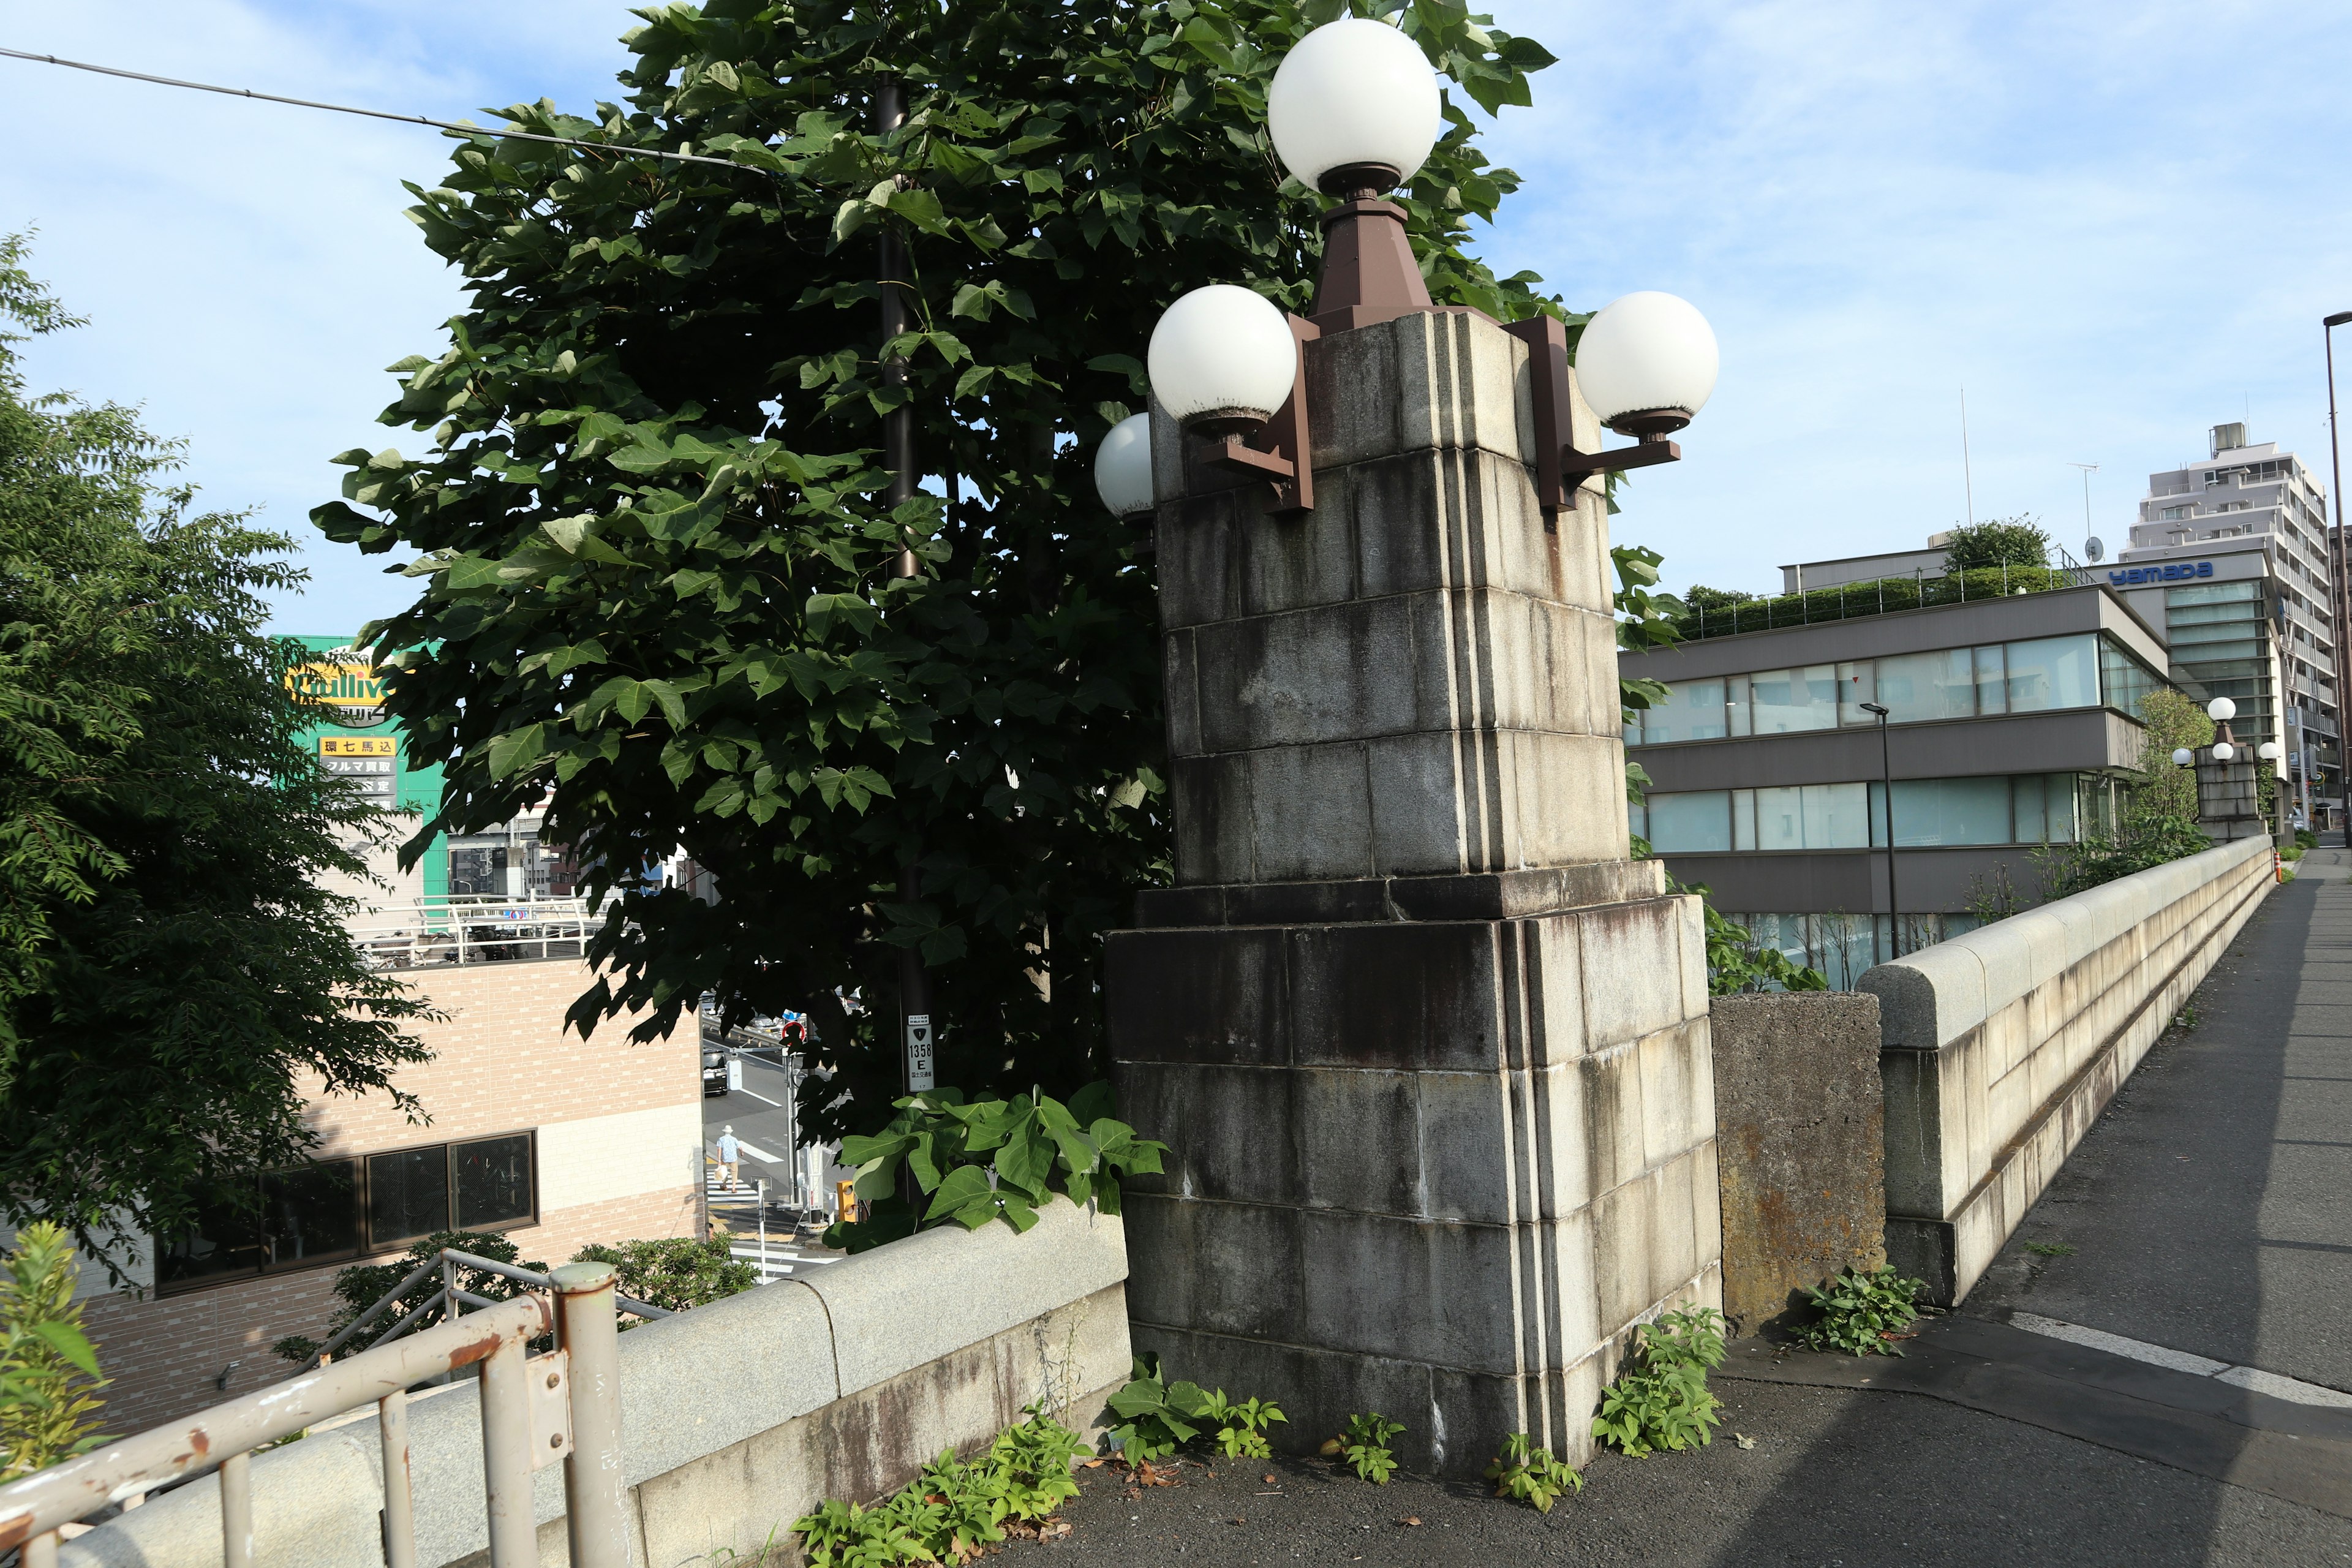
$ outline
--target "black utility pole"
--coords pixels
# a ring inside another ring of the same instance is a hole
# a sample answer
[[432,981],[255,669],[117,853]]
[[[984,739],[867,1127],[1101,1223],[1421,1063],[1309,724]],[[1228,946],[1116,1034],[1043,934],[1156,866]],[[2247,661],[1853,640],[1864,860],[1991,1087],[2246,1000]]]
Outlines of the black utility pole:
[[1882,739],[1882,784],[1885,805],[1890,933],[1890,958],[1901,957],[1901,941],[1899,906],[1896,894],[1895,838],[1893,811],[1891,764],[1887,731],[1889,710],[1885,706],[1872,702],[1862,702],[1859,707],[1875,716]]
[[[902,949],[899,963],[899,986],[902,1020],[902,1082],[908,1093],[927,1091],[935,1087],[933,1036],[928,973],[919,948]],[[908,330],[909,313],[904,291],[908,269],[903,238],[887,216],[882,225],[877,266],[882,340],[886,346]],[[902,403],[884,415],[884,457],[891,476],[887,501],[893,509],[914,497],[916,478],[911,405]],[[907,119],[903,84],[886,78],[877,84],[873,107],[874,132],[878,138],[900,128]],[[920,901],[921,890],[918,847],[900,870],[899,900],[908,905]],[[880,365],[880,380],[885,387],[906,387],[909,376],[905,360],[887,353]],[[908,579],[918,574],[918,562],[911,547],[902,548],[894,569],[894,576]]]
[[[2338,792],[2347,802],[2343,823],[2347,843],[2352,843],[2352,650],[2347,647],[2347,619],[2352,613],[2352,573],[2348,573],[2341,460],[2332,353],[2332,330],[2352,321],[2352,311],[2333,313],[2323,320],[2329,403],[2332,469],[2336,524],[2329,542],[2331,633],[2335,652],[2335,714],[2337,730]],[[2306,777],[2311,764],[2307,734],[2302,754]]]

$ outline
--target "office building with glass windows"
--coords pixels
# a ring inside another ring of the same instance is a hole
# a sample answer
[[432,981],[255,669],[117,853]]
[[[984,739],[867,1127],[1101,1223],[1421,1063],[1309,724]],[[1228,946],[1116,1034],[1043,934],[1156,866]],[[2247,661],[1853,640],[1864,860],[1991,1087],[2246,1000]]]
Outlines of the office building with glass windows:
[[2251,444],[2242,423],[2214,426],[2207,461],[2152,474],[2126,548],[2104,575],[2144,621],[2163,630],[2170,648],[2170,679],[2199,700],[2228,696],[2238,707],[2232,733],[2251,745],[2276,740],[2284,752],[2274,767],[2299,811],[2340,818],[2343,795],[2332,559],[2325,489],[2308,468],[2273,443]]
[[[1628,752],[1652,780],[1633,823],[1681,881],[1708,885],[1717,908],[1844,987],[1900,944],[1904,952],[1973,926],[1981,910],[2039,897],[2034,852],[2113,823],[2121,773],[2140,759],[2139,699],[2165,682],[2168,653],[2162,636],[2106,584],[2098,584],[1717,637],[1620,657],[1624,675],[1664,682],[1669,694],[1626,730]],[[1893,889],[1889,883],[1887,778],[1892,777]],[[1888,710],[1883,731],[1865,703]]]

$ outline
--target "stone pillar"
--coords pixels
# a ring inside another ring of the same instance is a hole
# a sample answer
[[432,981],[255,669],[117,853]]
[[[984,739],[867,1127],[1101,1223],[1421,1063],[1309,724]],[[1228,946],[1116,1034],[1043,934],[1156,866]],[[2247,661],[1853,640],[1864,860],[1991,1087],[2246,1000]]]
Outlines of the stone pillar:
[[[1415,313],[1307,343],[1317,509],[1269,516],[1265,493],[1199,466],[1197,442],[1156,421],[1157,527],[1178,885],[1140,897],[1135,927],[1108,939],[1110,1039],[1124,1116],[1172,1145],[1166,1177],[1129,1185],[1133,1336],[1176,1376],[1278,1400],[1292,1418],[1277,1437],[1309,1450],[1354,1412],[1376,1409],[1407,1425],[1397,1451],[1409,1468],[1471,1476],[1513,1430],[1580,1460],[1597,1398],[1634,1322],[1679,1301],[1720,1302],[1720,1241],[1704,951],[1696,900],[1665,895],[1659,864],[1629,861],[1605,510],[1595,482],[1549,528],[1536,502],[1527,349],[1483,317]],[[1577,445],[1595,450],[1601,434],[1579,400]]]
[[2218,845],[2246,837],[2272,836],[2272,825],[2264,820],[2260,810],[2256,761],[2248,756],[2224,763],[2214,762],[2209,752],[2200,752],[2195,764],[2199,787],[2199,816],[2206,835]]

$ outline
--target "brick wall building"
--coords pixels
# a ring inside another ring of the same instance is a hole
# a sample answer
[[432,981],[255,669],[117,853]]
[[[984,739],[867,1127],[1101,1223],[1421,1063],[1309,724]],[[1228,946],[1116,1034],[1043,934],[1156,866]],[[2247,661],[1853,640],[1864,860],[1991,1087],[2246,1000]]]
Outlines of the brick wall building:
[[412,982],[446,1019],[415,1027],[434,1058],[400,1074],[399,1084],[421,1099],[428,1122],[414,1125],[383,1097],[329,1099],[308,1084],[321,1162],[348,1162],[355,1186],[348,1234],[312,1223],[321,1257],[288,1258],[282,1236],[260,1250],[224,1247],[191,1259],[186,1243],[166,1249],[161,1284],[152,1255],[131,1262],[138,1290],[106,1292],[100,1268],[85,1268],[86,1321],[113,1386],[107,1391],[106,1429],[125,1435],[278,1381],[293,1370],[268,1348],[289,1333],[318,1335],[336,1310],[331,1289],[338,1268],[397,1256],[400,1236],[445,1226],[428,1222],[441,1212],[460,1222],[487,1201],[504,1218],[461,1227],[506,1232],[530,1262],[562,1263],[585,1244],[696,1233],[702,1155],[698,1029],[690,1016],[670,1039],[636,1047],[625,1038],[633,1019],[614,1019],[585,1041],[563,1032],[563,1014],[590,981],[580,959],[456,964],[416,971]]

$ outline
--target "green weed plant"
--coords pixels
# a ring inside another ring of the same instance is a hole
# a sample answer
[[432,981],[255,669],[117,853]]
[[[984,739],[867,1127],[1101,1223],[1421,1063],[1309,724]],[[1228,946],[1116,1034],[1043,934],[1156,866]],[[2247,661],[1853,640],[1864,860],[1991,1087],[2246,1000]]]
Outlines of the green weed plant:
[[1080,1489],[1071,1475],[1071,1463],[1085,1448],[1081,1438],[1032,1405],[1024,1422],[1000,1434],[983,1453],[966,1462],[944,1449],[911,1485],[870,1508],[833,1499],[793,1523],[809,1568],[888,1568],[914,1563],[963,1563],[1006,1541],[1009,1524],[1034,1526],[1048,1519]]
[[1377,1412],[1349,1415],[1344,1433],[1323,1443],[1320,1452],[1352,1468],[1359,1478],[1376,1485],[1386,1485],[1398,1467],[1388,1442],[1406,1428]]
[[1720,1402],[1706,1387],[1706,1373],[1725,1359],[1724,1316],[1713,1308],[1700,1307],[1660,1315],[1654,1321],[1638,1327],[1619,1378],[1603,1391],[1601,1409],[1593,1422],[1593,1435],[1630,1457],[1640,1458],[1659,1450],[1678,1451],[1711,1443],[1712,1428],[1720,1423]]
[[1866,1272],[1850,1265],[1822,1286],[1806,1291],[1807,1299],[1822,1316],[1800,1331],[1801,1342],[1811,1350],[1855,1356],[1904,1353],[1895,1341],[1919,1316],[1916,1302],[1924,1281],[1902,1275],[1890,1266]]
[[1581,1473],[1557,1458],[1549,1448],[1534,1447],[1531,1436],[1520,1432],[1507,1436],[1501,1451],[1485,1470],[1486,1479],[1496,1483],[1495,1496],[1527,1502],[1541,1512],[1548,1513],[1559,1497],[1570,1491],[1580,1492],[1584,1484]]

